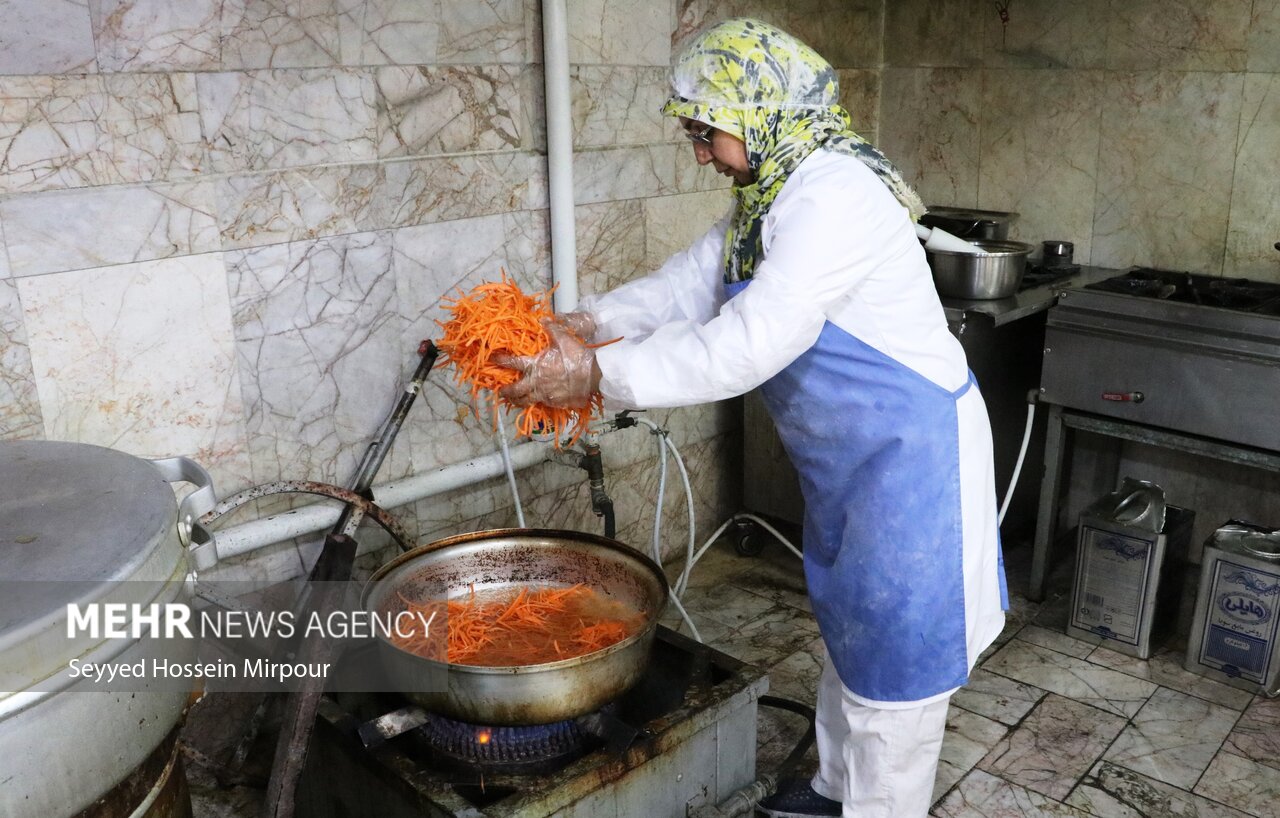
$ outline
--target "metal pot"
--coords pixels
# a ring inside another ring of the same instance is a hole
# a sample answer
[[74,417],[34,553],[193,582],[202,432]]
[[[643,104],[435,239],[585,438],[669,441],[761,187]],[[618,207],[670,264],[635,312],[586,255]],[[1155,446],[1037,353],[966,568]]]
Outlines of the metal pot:
[[[149,662],[159,656],[154,640],[66,638],[67,604],[94,601],[165,603],[181,600],[188,571],[189,522],[212,504],[212,486],[205,471],[184,457],[151,462],[114,450],[84,444],[42,441],[0,441],[0,580],[7,584],[0,596],[0,692],[0,815],[50,817],[75,815],[92,805],[103,815],[154,814],[155,804],[169,803],[181,776],[173,739],[189,696],[184,690],[123,693],[84,690],[88,683],[71,677],[69,661],[78,658],[88,662]],[[179,506],[170,483],[194,475],[205,484]]]
[[944,297],[977,300],[997,299],[1007,297],[1017,292],[1024,275],[1028,256],[1032,249],[1030,245],[1012,241],[976,240],[972,242],[984,251],[979,254],[925,249],[938,294]]
[[392,595],[403,590],[412,599],[428,587],[446,597],[505,590],[528,585],[568,586],[578,583],[645,612],[645,624],[638,632],[607,648],[579,657],[537,665],[510,667],[447,665],[447,691],[423,692],[446,665],[402,650],[385,640],[378,645],[387,674],[411,700],[432,712],[476,724],[499,725],[545,724],[589,713],[621,695],[639,680],[646,664],[658,621],[670,589],[661,569],[644,555],[613,540],[577,531],[509,529],[476,532],[438,541],[402,555],[373,573],[363,593],[363,607],[372,613],[396,607]]
[[969,240],[984,239],[1007,240],[1010,227],[1019,214],[1015,212],[1007,212],[935,206],[931,206],[918,222],[929,227],[939,227],[955,236]]

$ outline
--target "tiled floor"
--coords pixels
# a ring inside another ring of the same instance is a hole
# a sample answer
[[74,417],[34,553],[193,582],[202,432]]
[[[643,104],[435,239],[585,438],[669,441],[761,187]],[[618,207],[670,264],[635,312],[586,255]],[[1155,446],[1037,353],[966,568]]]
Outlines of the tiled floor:
[[[1060,571],[1044,603],[1031,603],[1017,592],[1025,586],[1025,574],[1018,569],[1021,553],[1008,553],[1012,609],[1003,635],[984,655],[969,684],[953,697],[935,790],[932,816],[951,818],[1034,816],[1098,816],[1102,818],[1280,818],[1280,703],[1183,671],[1181,650],[1164,650],[1145,662],[1064,635],[1069,577]],[[772,693],[812,704],[821,665],[821,644],[804,589],[799,560],[774,543],[758,558],[739,557],[727,544],[717,544],[694,569],[684,600],[705,641],[730,654],[770,668]],[[803,718],[761,707],[757,769],[768,772],[786,756],[804,729]]]

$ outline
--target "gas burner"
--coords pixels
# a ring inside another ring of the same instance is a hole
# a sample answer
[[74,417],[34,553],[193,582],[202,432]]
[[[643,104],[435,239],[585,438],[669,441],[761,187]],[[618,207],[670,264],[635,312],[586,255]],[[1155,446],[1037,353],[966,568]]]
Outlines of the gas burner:
[[551,724],[524,726],[482,726],[459,721],[428,713],[425,723],[412,732],[414,742],[441,762],[456,769],[477,769],[514,774],[532,774],[558,769],[596,746],[595,738],[578,719],[569,719]]
[[1253,281],[1246,279],[1223,279],[1181,271],[1136,268],[1122,275],[1091,284],[1085,288],[1146,298],[1151,298],[1237,311],[1280,314],[1280,284]]
[[1026,269],[1019,289],[1024,290],[1055,283],[1069,278],[1080,273],[1081,269],[1080,265],[1045,266],[1040,264],[1029,264]]

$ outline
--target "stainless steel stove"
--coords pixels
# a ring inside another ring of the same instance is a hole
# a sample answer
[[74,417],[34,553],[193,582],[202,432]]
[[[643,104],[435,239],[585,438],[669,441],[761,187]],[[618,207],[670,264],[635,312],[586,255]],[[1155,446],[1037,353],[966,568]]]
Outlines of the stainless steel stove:
[[1276,420],[1276,406],[1280,405],[1280,284],[1204,276],[1184,272],[1139,268],[1063,294],[1048,313],[1041,387],[1042,398],[1051,404],[1268,450],[1280,450],[1280,424]]
[[[517,728],[470,725],[432,716],[426,724],[370,749],[359,738],[359,727],[407,704],[397,696],[365,693],[333,694],[322,699],[317,725],[298,795],[298,815],[319,818],[462,816],[473,818],[529,818],[555,815],[579,818],[684,817],[690,809],[719,802],[755,778],[757,700],[768,688],[763,671],[660,627],[647,671],[635,688],[594,717],[556,724]],[[592,719],[613,724],[612,729],[591,730]],[[343,661],[363,661],[356,654]]]

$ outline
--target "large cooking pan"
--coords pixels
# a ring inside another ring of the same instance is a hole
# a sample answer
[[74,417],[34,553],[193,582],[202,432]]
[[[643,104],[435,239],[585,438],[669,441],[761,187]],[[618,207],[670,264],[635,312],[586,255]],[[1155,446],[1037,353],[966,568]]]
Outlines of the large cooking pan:
[[658,566],[638,552],[615,541],[583,532],[528,529],[507,529],[471,533],[431,543],[404,554],[376,571],[363,592],[363,606],[372,613],[400,609],[397,592],[410,599],[463,597],[473,590],[478,594],[530,586],[568,586],[580,583],[645,613],[645,623],[636,633],[609,647],[583,656],[543,664],[515,667],[447,666],[448,690],[425,693],[439,677],[443,664],[402,650],[383,640],[378,649],[388,674],[406,696],[429,711],[475,724],[500,725],[544,724],[589,713],[621,695],[639,680],[646,664],[659,617],[669,594],[668,582]]

